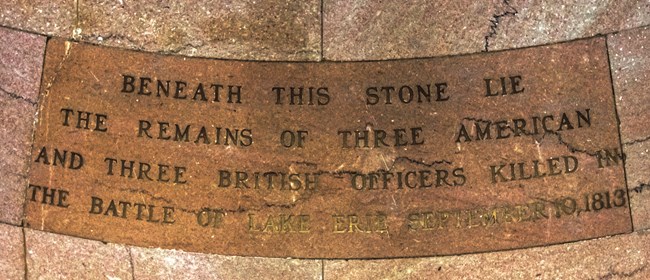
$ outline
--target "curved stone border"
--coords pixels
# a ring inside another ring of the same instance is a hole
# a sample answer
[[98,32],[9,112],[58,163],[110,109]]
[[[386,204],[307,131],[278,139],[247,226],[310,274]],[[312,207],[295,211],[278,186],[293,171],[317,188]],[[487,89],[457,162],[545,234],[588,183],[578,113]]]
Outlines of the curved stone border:
[[4,246],[0,254],[0,269],[4,279],[179,279],[249,279],[253,275],[268,279],[429,279],[434,278],[529,279],[533,278],[550,279],[647,279],[650,275],[650,250],[646,247],[650,240],[650,234],[647,230],[624,235],[545,247],[498,252],[442,257],[377,260],[305,260],[245,257],[235,257],[184,252],[175,250],[144,248],[107,243],[48,233],[7,225],[0,225],[0,241]]

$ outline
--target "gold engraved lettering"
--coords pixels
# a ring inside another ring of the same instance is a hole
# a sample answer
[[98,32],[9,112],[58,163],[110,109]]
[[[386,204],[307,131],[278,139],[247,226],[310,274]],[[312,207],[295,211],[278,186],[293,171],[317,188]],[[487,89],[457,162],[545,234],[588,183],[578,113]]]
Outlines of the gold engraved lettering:
[[[626,202],[623,195],[626,190],[618,189],[613,192],[599,192],[591,194],[584,194],[581,199],[569,197],[564,197],[546,200],[542,199],[518,205],[500,205],[489,208],[478,207],[470,209],[414,212],[407,215],[406,226],[410,232],[421,231],[430,231],[457,228],[471,229],[481,227],[491,227],[514,223],[531,222],[553,218],[559,219],[568,216],[576,216],[581,213],[605,210],[624,206]],[[345,220],[341,215],[335,221],[335,231],[346,232],[342,230]],[[350,219],[350,231],[353,225],[358,228],[357,220]],[[620,198],[614,203],[612,197]]]
[[297,214],[299,215],[289,214],[267,215],[266,219],[259,219],[255,214],[249,213],[248,216],[248,232],[273,233],[310,233],[310,216],[305,214]]
[[356,214],[342,215],[332,215],[332,233],[388,233],[387,216],[381,212],[376,214],[367,214],[363,216],[360,216]]

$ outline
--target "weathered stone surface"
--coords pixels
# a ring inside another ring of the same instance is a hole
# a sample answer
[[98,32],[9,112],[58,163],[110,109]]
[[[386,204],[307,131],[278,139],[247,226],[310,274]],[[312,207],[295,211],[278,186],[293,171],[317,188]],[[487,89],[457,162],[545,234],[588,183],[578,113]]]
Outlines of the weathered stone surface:
[[[323,45],[325,58],[333,60],[359,60],[433,56],[479,52],[486,49],[495,50],[544,44],[591,36],[650,24],[650,2],[643,0],[602,1],[582,0],[525,1],[521,0],[461,1],[372,1],[356,0],[352,1],[324,1]],[[0,7],[0,24],[26,30],[113,46],[197,56],[267,60],[320,60],[320,1],[223,1],[217,4],[205,0],[188,2],[180,1],[118,1],[102,0],[80,1],[67,0],[47,1],[10,1]]]
[[[126,51],[54,39],[48,44],[40,119],[35,143],[27,206],[29,227],[112,242],[246,256],[322,257],[352,258],[451,254],[543,245],[632,231],[622,165],[605,165],[597,156],[600,150],[620,147],[605,41],[603,37],[552,46],[464,57],[364,63],[269,63],[193,59]],[[305,131],[303,144],[286,145],[291,138],[282,138],[286,130]],[[290,87],[304,86],[302,105],[291,105]],[[80,114],[90,121],[87,126],[77,118]],[[393,91],[379,89],[388,86],[399,88]],[[40,198],[57,190],[51,199]],[[67,161],[56,160],[67,152]],[[493,94],[504,89],[511,94]]]
[[34,103],[37,99],[39,90],[45,44],[46,37],[12,30],[0,27],[0,91],[4,95],[14,94],[13,98],[24,98],[29,103]]
[[604,1],[580,0],[526,1],[522,0],[464,1],[372,1],[360,0],[350,1],[324,0],[324,58],[331,60],[359,60],[422,57],[472,53],[488,50],[497,50],[539,45],[587,37],[650,24],[650,0],[612,0]]
[[175,250],[153,249],[132,247],[135,271],[134,272],[134,279],[231,279],[249,279],[253,278],[264,279],[321,279],[322,266],[320,260],[297,260],[274,258],[263,258],[224,256],[195,253],[189,253]]
[[45,34],[66,37],[71,37],[73,34],[74,26],[77,18],[76,11],[76,4],[83,1],[73,0],[31,0],[27,1],[21,0],[3,0],[0,6],[0,25],[12,27],[19,29]]
[[36,103],[41,75],[45,42],[45,37],[0,28],[0,144],[0,177],[4,179],[0,180],[0,221],[20,225],[23,214],[24,190],[27,185],[28,162],[36,110]]
[[[649,1],[522,1],[461,2],[453,1],[423,2],[325,1],[325,57],[334,60],[379,59],[444,55],[529,46],[567,40],[649,24]],[[0,6],[0,25],[123,48],[198,56],[271,60],[319,60],[319,2],[227,3],[219,7],[199,1],[191,3],[115,1],[7,1]],[[437,258],[351,261],[327,261],[325,279],[403,278],[540,278],[648,279],[648,232],[644,232],[541,248]],[[233,257],[159,249],[132,248],[29,230],[31,278],[151,278],[252,278],[319,278],[320,261]],[[17,224],[21,221],[30,139],[45,38],[0,28],[0,178],[0,221]],[[608,36],[611,62],[630,192],[632,213],[637,230],[650,228],[650,169],[648,117],[648,29],[638,29]],[[77,188],[107,199],[128,199],[132,202],[179,205],[193,199],[188,208],[176,208],[189,220],[204,205],[227,213],[226,218],[257,210],[232,203],[223,207],[219,202],[224,192],[205,190],[218,185],[218,167],[198,174],[214,179],[206,189],[176,188],[124,179],[101,184],[105,171]],[[226,193],[226,199],[280,209],[272,213],[289,213],[291,209],[303,209],[294,202],[317,201],[321,208],[334,207],[344,214],[373,203],[406,207],[409,201],[402,196],[385,201],[371,196],[347,200],[332,193],[326,199],[294,192],[264,200],[243,191],[241,195]],[[226,151],[216,148],[195,152],[189,159],[219,157],[217,162],[254,160],[249,166],[271,166],[283,171],[304,170],[321,162],[301,160],[305,157],[336,159],[340,154],[298,152],[290,165],[274,164],[276,148],[244,156],[237,155],[239,146]],[[429,156],[436,157],[435,148],[424,152],[416,149],[417,158],[400,156],[399,148],[383,153],[367,152],[336,174],[343,177],[351,166],[367,172],[384,163],[385,169],[432,168]],[[0,279],[23,279],[25,267],[21,228],[0,224]],[[157,228],[142,226],[119,242],[134,244],[143,235],[153,234],[152,240],[177,240],[166,247],[183,247],[196,239],[209,245],[198,250],[211,251],[212,242],[241,246],[221,240],[220,230],[195,230],[196,223],[185,226],[180,237],[155,233]],[[209,118],[210,124],[227,126],[233,123],[245,125],[257,118],[217,118],[235,107],[220,106],[216,111],[193,105],[172,107],[180,113],[146,115],[154,121],[162,115],[183,124],[182,115],[196,116],[194,126]],[[148,156],[146,143],[114,136],[105,146],[137,146],[119,155],[159,163],[179,155],[173,145],[160,144],[167,156]],[[504,236],[494,229],[483,239],[461,238],[479,243],[513,243],[537,234],[554,235],[559,227],[551,225],[537,233],[519,232],[515,226]],[[357,118],[361,125],[347,127],[375,130],[382,111],[405,116],[400,122],[424,111],[445,114],[435,105],[406,112],[391,108],[374,111],[373,119]],[[248,254],[253,255],[270,247],[313,243],[288,234],[277,245],[267,243],[274,238],[249,241]],[[514,198],[544,194],[547,186],[537,192],[526,190],[523,195],[505,196],[506,188],[473,187],[488,199],[506,203]],[[272,121],[295,125],[301,117],[281,122],[283,114],[309,115],[310,110],[284,107],[273,111]],[[91,83],[82,89],[104,90],[98,79],[119,74],[90,72],[79,81]],[[42,215],[29,226],[39,228],[39,221],[49,221],[58,214],[50,206],[32,202],[34,208],[41,207]],[[556,144],[553,134],[534,139],[541,157],[553,156],[545,141]],[[198,81],[220,71],[207,71],[197,77],[188,77],[203,65],[177,68],[187,80]],[[133,226],[126,222],[103,227],[81,226],[109,234]],[[316,125],[344,125],[337,114],[328,114],[326,109]],[[585,224],[618,228],[607,219],[625,219],[625,211]],[[103,169],[102,148],[89,147],[88,157]],[[360,243],[348,236],[325,243],[341,244],[355,250]],[[620,185],[620,170],[616,167],[602,189]],[[88,195],[80,205],[72,205],[78,215],[89,215]],[[251,79],[263,80],[283,72],[270,70],[257,72]],[[66,139],[92,139],[92,133],[70,132]],[[593,153],[598,146],[577,147],[576,153]],[[154,102],[146,108],[156,112],[166,102]],[[573,185],[586,177],[567,183],[557,179],[555,186]],[[474,201],[459,201],[460,207],[480,205]],[[490,147],[472,150],[472,154],[490,153]],[[54,178],[54,184],[49,187],[65,186],[68,182]],[[129,112],[139,112],[128,104],[117,104]],[[147,102],[144,96],[127,100],[132,103]],[[381,242],[367,233],[358,233],[360,237]],[[390,67],[406,73],[418,72],[414,69]],[[357,75],[340,75],[341,80],[354,80]],[[173,79],[160,70],[155,77]],[[386,80],[380,71],[365,71]],[[567,150],[576,149],[575,143],[568,141]],[[526,181],[522,188],[539,187]],[[68,59],[74,59],[76,49],[72,48]],[[63,77],[63,83],[75,83],[73,79]],[[490,106],[468,108],[478,112]],[[578,57],[585,52],[577,51],[569,55]],[[304,84],[323,81],[309,78]],[[553,108],[531,104],[545,111]],[[53,71],[66,74],[66,67]],[[382,257],[382,252],[364,256]],[[519,191],[514,183],[508,191]],[[508,155],[497,157],[507,163]],[[68,173],[64,180],[79,174]],[[183,64],[182,56],[173,62]],[[165,62],[152,65],[165,68]],[[245,63],[232,68],[245,69]],[[245,217],[238,226],[245,228]],[[557,95],[571,94],[571,89]],[[327,251],[324,246],[313,251]],[[62,81],[53,79],[50,86]],[[546,86],[554,80],[544,79]],[[484,159],[481,164],[495,163]],[[354,85],[346,91],[358,90]],[[327,78],[327,71],[318,74]]]
[[650,95],[648,87],[650,80],[650,28],[641,28],[615,34],[608,37],[608,43],[618,111],[621,123],[620,128],[624,151],[626,155],[626,170],[628,185],[630,189],[630,196],[635,229],[645,229],[650,227],[650,128],[647,124],[650,119]]
[[484,37],[488,29],[489,21],[496,10],[502,9],[500,1],[456,1],[452,0],[436,1],[372,1],[360,0],[350,1],[324,0],[323,45],[323,57],[328,60],[361,60],[418,57],[436,56],[452,54],[480,52],[484,47]]
[[520,250],[434,258],[376,260],[324,261],[324,279],[490,279],[650,279],[650,251],[647,246],[650,241],[650,234],[645,231],[636,233],[566,244]]
[[226,1],[135,1],[92,0],[86,1],[63,0],[49,1],[27,1],[9,0],[0,5],[0,25],[51,35],[119,47],[158,52],[176,53],[185,55],[240,59],[273,60],[320,60],[320,1],[315,0],[303,1],[254,1],[248,0]]
[[25,259],[22,228],[4,224],[0,224],[0,242],[2,249],[0,252],[0,274],[3,279],[11,280],[16,279],[24,279],[25,271]]
[[624,145],[624,151],[626,155],[626,167],[630,199],[634,228],[637,230],[650,228],[650,207],[648,204],[650,200],[650,173],[649,169],[650,163],[650,145],[647,141],[642,143],[628,144]]
[[3,144],[0,148],[0,175],[3,179],[0,183],[0,220],[9,223],[16,225],[20,224],[23,216],[24,192],[27,185],[28,161],[29,159],[33,128],[34,116],[36,110],[35,105],[29,104],[22,100],[12,98],[0,93],[0,140]]
[[27,229],[25,229],[27,257],[27,279],[132,279],[132,273],[131,258],[128,247],[122,245],[110,244],[73,237]]
[[80,2],[78,28],[81,40],[107,45],[196,56],[243,59],[270,60],[320,60],[320,0],[298,1],[261,1],[247,0],[225,1],[136,1],[92,0]]
[[516,11],[516,15],[498,17],[499,22],[491,34],[489,40],[489,50],[499,50],[538,45],[569,40],[614,32],[620,30],[642,26],[650,24],[650,0],[608,0],[604,1],[584,0],[532,0],[511,0],[507,1],[512,11]]

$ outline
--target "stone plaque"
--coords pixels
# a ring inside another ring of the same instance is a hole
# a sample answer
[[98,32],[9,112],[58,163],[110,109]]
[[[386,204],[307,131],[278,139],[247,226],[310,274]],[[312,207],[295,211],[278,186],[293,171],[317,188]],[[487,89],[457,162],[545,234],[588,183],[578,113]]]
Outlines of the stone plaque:
[[605,39],[597,38],[541,47],[455,57],[388,61],[300,63],[229,61],[142,53],[51,39],[48,43],[26,208],[28,227],[103,241],[232,255],[319,258],[369,258],[442,255],[518,248],[585,239],[627,232],[632,229]]

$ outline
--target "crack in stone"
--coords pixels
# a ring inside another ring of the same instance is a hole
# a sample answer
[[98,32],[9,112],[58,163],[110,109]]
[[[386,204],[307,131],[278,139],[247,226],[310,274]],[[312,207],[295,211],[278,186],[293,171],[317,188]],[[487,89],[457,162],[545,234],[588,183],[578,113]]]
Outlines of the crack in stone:
[[[381,168],[377,169],[377,171],[389,172],[394,169],[398,162],[405,161],[417,165],[428,167],[432,167],[436,165],[445,164],[450,165],[454,163],[452,161],[444,160],[438,160],[428,163],[422,160],[418,160],[405,156],[399,156],[394,159],[392,163],[387,169]],[[362,174],[358,171],[345,170],[335,171],[330,171],[318,170],[315,174],[321,175],[325,174],[330,175],[336,178],[341,178],[345,175],[353,175]],[[312,162],[304,161],[294,161],[293,164],[298,164],[305,165],[313,167],[318,167],[318,164]]]
[[118,190],[121,191],[132,193],[140,194],[145,195],[149,197],[154,200],[161,201],[162,201],[169,204],[173,204],[174,203],[170,200],[166,198],[158,196],[156,196],[150,192],[145,190],[136,189],[126,188],[122,188]]
[[611,279],[615,277],[619,277],[628,278],[632,277],[641,272],[647,267],[647,263],[629,272],[614,271],[611,267],[608,273],[604,275],[599,277],[598,279],[602,280],[606,280]]
[[183,212],[188,214],[197,215],[200,211],[207,210],[214,212],[223,213],[240,214],[249,211],[260,212],[266,208],[279,208],[290,209],[298,205],[296,204],[298,203],[280,204],[268,203],[264,203],[264,207],[256,208],[247,208],[239,205],[236,209],[220,208],[213,208],[205,207],[197,210],[193,210],[182,208],[175,207],[178,211]]
[[[237,209],[215,208],[202,208],[198,210],[189,210],[189,209],[174,207],[180,211],[191,214],[198,214],[200,210],[207,209],[213,211],[221,212],[226,213],[242,213],[248,211],[261,211],[263,208],[245,208],[240,205]],[[145,190],[134,189],[126,188],[122,188],[118,190],[121,191],[139,194],[147,196],[154,200],[162,201],[170,205],[174,205],[173,201],[163,197],[156,196],[150,192]],[[270,208],[276,208],[275,207],[288,209],[292,208],[296,206],[298,201],[306,199],[301,197],[301,198],[292,203],[286,204],[279,204],[264,202],[264,208]]]
[[278,204],[270,203],[265,202],[263,207],[257,208],[247,208],[242,206],[238,206],[237,209],[219,208],[213,208],[205,207],[198,210],[191,210],[183,208],[175,208],[182,212],[195,215],[199,214],[200,211],[207,210],[214,212],[223,213],[240,214],[245,212],[250,211],[260,212],[266,208],[279,208],[290,209],[296,207],[297,203],[282,204]]
[[[573,153],[581,153],[594,157],[599,157],[600,155],[596,152],[592,152],[582,149],[577,148],[573,146],[569,143],[563,140],[561,134],[560,134],[556,132],[546,131],[539,140],[538,142],[540,142],[548,135],[553,135],[557,136],[558,142],[559,143],[563,145]],[[626,154],[622,153],[623,160],[625,159],[625,155]]]
[[[236,214],[245,212],[251,210],[241,206],[238,206],[238,208],[233,210],[224,208],[218,208],[214,209],[208,208],[201,208],[204,209],[208,209],[213,210],[218,212],[231,213]],[[197,211],[194,211],[195,215]]]
[[641,193],[646,189],[650,189],[650,184],[646,183],[640,183],[639,185],[631,189],[631,191],[634,191],[636,193]]
[[451,165],[452,163],[451,161],[445,160],[440,160],[432,161],[431,163],[427,163],[423,161],[419,160],[416,160],[409,157],[403,156],[399,156],[401,157],[396,157],[391,166],[387,171],[388,171],[392,170],[398,161],[407,161],[414,164],[419,165],[421,165],[427,167],[432,167],[435,165],[444,164]]
[[[523,135],[529,136],[533,136],[536,142],[540,142],[549,135],[554,135],[558,137],[558,142],[566,147],[573,153],[582,153],[594,157],[599,157],[599,154],[596,152],[592,152],[582,149],[574,147],[573,145],[567,142],[562,138],[561,134],[555,131],[545,131],[540,137],[536,137],[537,134],[530,132],[524,131]],[[492,121],[479,118],[468,117],[464,117],[463,120],[492,124]],[[650,139],[650,135],[649,138],[632,141],[635,142],[642,142]],[[514,134],[514,129],[508,125],[507,129]],[[622,155],[623,159],[625,159],[625,155],[623,152]],[[624,143],[625,146],[628,143]]]
[[639,139],[637,139],[623,143],[623,145],[628,146],[628,145],[632,145],[645,142],[646,141],[650,140],[650,136],[647,136],[647,137]]
[[488,34],[484,38],[484,52],[489,51],[489,39],[493,37],[497,34],[498,25],[500,24],[502,19],[509,16],[515,16],[518,14],[518,10],[513,7],[509,2],[509,0],[503,0],[503,2],[506,6],[506,10],[499,14],[493,14],[493,19],[490,19],[489,30]]
[[26,102],[34,106],[38,103],[37,102],[19,95],[15,93],[13,93],[1,87],[0,88],[0,92],[2,92],[6,95],[12,98],[17,100],[21,100]]
[[292,208],[296,206],[296,203],[284,204],[283,204],[265,203],[265,207],[269,208],[273,208],[275,207],[288,209]]
[[101,39],[102,44],[105,44],[109,41],[121,41],[119,40],[125,41],[132,45],[129,47],[135,50],[144,50],[140,45],[140,43],[131,38],[127,36],[122,35],[118,35],[111,33],[105,35],[93,33],[94,34],[84,35],[81,36],[82,40],[87,40],[94,39],[98,41],[100,41],[96,39],[101,36],[102,40]]
[[[174,208],[182,212],[189,214],[197,215],[200,211],[207,210],[215,212],[224,213],[229,213],[236,214],[243,213],[250,210],[254,210],[256,209],[248,209],[241,206],[237,206],[239,207],[236,209],[217,208],[213,208],[205,207],[198,210],[191,210],[184,208]],[[257,209],[258,212],[260,210],[258,209]]]
[[128,250],[130,266],[131,266],[131,270],[132,280],[135,280],[135,275],[134,262],[132,252],[132,250],[130,246],[126,246],[127,250]]
[[186,50],[190,50],[192,49],[197,50],[203,47],[205,44],[206,43],[202,42],[198,44],[186,43],[180,46],[166,50],[162,51],[162,53],[169,54],[178,54]]
[[[125,41],[129,44],[132,49],[142,51],[147,50],[139,42],[133,39],[128,36],[111,33],[107,34],[101,34],[93,33],[86,35],[81,35],[81,40],[94,40],[99,42],[102,44],[106,44],[111,41]],[[174,48],[165,49],[158,51],[163,54],[179,54],[179,53],[189,49],[193,49],[198,50],[205,46],[205,42],[200,42],[196,44],[188,43],[178,46]],[[97,39],[101,36],[101,40]]]

